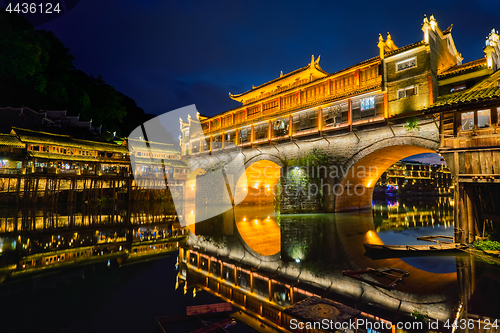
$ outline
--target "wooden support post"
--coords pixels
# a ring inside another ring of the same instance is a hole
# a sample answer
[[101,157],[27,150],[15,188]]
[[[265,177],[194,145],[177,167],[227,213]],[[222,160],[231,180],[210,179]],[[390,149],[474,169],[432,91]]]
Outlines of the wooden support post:
[[463,230],[462,225],[461,227],[459,216],[460,216],[459,211],[460,194],[459,187],[458,177],[454,177],[453,179],[454,187],[454,220],[453,218],[454,224],[454,242],[463,243],[464,243]]
[[17,180],[16,189],[16,193],[15,200],[16,206],[18,205],[19,201],[20,192],[21,180],[21,176],[18,176]]
[[39,179],[40,178],[37,178],[35,183],[34,196],[33,201],[36,206],[38,195]]
[[459,201],[459,223],[462,234],[462,243],[467,243],[468,241],[468,232],[469,234],[468,227],[467,218],[465,194],[464,188],[464,184],[460,184],[459,189]]
[[352,108],[351,99],[348,99],[348,120],[349,130],[352,131],[352,121],[353,123],[352,114]]
[[465,187],[465,193],[467,212],[468,233],[467,238],[468,236],[468,243],[473,243],[475,239],[475,231],[476,227],[475,226],[474,209],[473,204],[474,204],[472,195],[473,195],[472,189],[472,185],[470,184],[466,184]]

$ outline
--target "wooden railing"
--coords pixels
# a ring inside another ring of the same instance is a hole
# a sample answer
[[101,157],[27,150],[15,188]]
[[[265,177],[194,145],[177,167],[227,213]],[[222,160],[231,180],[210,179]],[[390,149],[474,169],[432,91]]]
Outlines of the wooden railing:
[[[205,133],[227,128],[242,123],[247,120],[253,119],[257,119],[263,116],[271,116],[281,112],[282,111],[293,109],[304,105],[327,99],[327,98],[332,99],[344,97],[355,93],[355,91],[381,84],[382,80],[381,76],[376,77],[362,82],[358,85],[345,85],[337,89],[331,89],[329,95],[325,89],[320,93],[316,93],[312,96],[307,95],[307,89],[291,92],[292,95],[298,95],[296,99],[290,103],[285,103],[283,96],[277,97],[273,97],[281,100],[282,101],[275,106],[263,111],[261,106],[255,105],[249,108],[248,107],[244,107],[234,112],[234,122],[223,122],[221,121],[214,123],[217,118],[212,118],[207,120],[202,124]],[[261,100],[266,97],[285,90],[283,87],[278,89],[264,94],[257,99]],[[249,114],[248,110],[253,108],[256,107],[260,110]],[[237,116],[236,114],[243,112],[246,112],[245,117]],[[212,121],[212,125],[209,130],[207,124]],[[220,118],[227,117],[228,116],[226,114]],[[250,104],[245,102],[244,106]],[[294,86],[299,86],[294,83]]]

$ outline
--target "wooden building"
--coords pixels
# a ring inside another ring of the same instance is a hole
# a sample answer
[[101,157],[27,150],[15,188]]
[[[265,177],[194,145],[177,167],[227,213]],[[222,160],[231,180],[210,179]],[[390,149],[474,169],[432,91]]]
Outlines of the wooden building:
[[[463,59],[455,47],[451,33],[451,26],[443,32],[432,15],[429,20],[425,17],[423,27],[424,39],[415,43],[398,48],[389,33],[385,40],[380,34],[378,42],[379,55],[353,65],[334,73],[327,73],[319,65],[319,59],[313,56],[309,64],[287,74],[281,73],[279,77],[239,94],[230,94],[231,98],[241,103],[239,107],[223,112],[212,117],[198,116],[198,119],[181,120],[182,141],[182,155],[194,155],[238,147],[249,147],[302,137],[341,134],[377,124],[387,124],[391,118],[406,117],[416,114],[434,103],[439,93],[438,74],[448,69],[461,64]],[[196,132],[192,123],[201,124],[203,134]]]
[[85,140],[75,139],[67,135],[61,135],[24,129],[13,127],[11,133],[14,136],[25,145],[24,156],[22,163],[22,167],[27,172],[90,174],[98,175],[105,174],[119,174],[128,173],[130,168],[129,165],[128,150],[126,145],[121,145]]
[[[158,177],[165,173],[168,179],[175,179],[178,184],[182,183],[188,176],[188,165],[181,158],[181,152],[171,144],[148,142],[144,149],[136,149],[141,145],[133,145],[129,146],[128,141],[137,139],[128,139],[119,144],[77,139],[70,136],[37,131],[21,128],[13,127],[10,134],[0,134],[0,172],[17,174],[34,173],[68,174],[87,175],[129,175],[131,170],[131,158],[136,168],[135,175]],[[158,164],[158,159],[163,161],[162,165]]]
[[22,167],[23,156],[23,152],[26,146],[26,145],[19,140],[15,135],[0,134],[0,173],[19,173]]
[[499,34],[493,30],[488,37],[484,48],[485,58],[451,68],[438,75],[440,89],[447,94],[439,97],[435,104],[424,112],[440,120],[440,153],[445,159],[453,177],[455,188],[455,199],[456,241],[471,243],[478,237],[483,237],[488,230],[500,227],[500,211],[498,207],[500,200],[500,73],[500,61]]

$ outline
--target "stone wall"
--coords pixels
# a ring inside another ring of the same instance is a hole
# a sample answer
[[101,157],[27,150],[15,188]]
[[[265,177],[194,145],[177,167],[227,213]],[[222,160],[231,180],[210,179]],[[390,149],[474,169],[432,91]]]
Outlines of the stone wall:
[[[247,167],[258,160],[267,160],[275,162],[282,167],[282,190],[288,183],[285,176],[289,171],[286,166],[291,159],[295,159],[305,155],[314,148],[321,149],[329,155],[331,162],[328,166],[328,177],[324,179],[322,185],[329,184],[330,188],[340,183],[344,177],[344,173],[348,171],[358,160],[383,148],[398,145],[410,145],[423,147],[433,150],[439,149],[439,134],[437,126],[432,119],[419,118],[419,130],[407,131],[404,121],[390,126],[383,124],[374,125],[355,132],[342,133],[338,132],[324,132],[322,136],[317,135],[306,137],[293,142],[286,140],[271,145],[267,144],[256,145],[256,149],[251,147],[242,149]],[[282,212],[316,212],[321,207],[326,211],[333,211],[336,199],[334,194],[325,192],[322,198],[312,196],[308,197],[307,192],[299,191],[289,191],[287,195],[282,192],[281,197]],[[191,170],[207,165],[208,155],[193,157],[190,161]],[[234,150],[218,156],[220,160],[230,161],[238,152]],[[206,184],[206,189],[203,195],[205,197],[216,194],[219,190],[214,188],[210,184]]]
[[[387,85],[389,108],[389,115],[392,116],[407,112],[421,110],[430,105],[429,96],[429,77],[431,74],[431,63],[429,55],[428,47],[419,47],[412,53],[402,56],[396,55],[386,60]],[[396,63],[409,59],[414,57],[416,60],[416,67],[400,71],[396,71]],[[398,98],[398,90],[406,88],[411,86],[417,87],[417,91],[416,95],[402,98]]]
[[308,170],[304,167],[288,167],[282,168],[281,187],[281,195],[280,210],[282,214],[309,212],[315,212],[322,211],[322,198],[318,187],[313,180],[310,179]]

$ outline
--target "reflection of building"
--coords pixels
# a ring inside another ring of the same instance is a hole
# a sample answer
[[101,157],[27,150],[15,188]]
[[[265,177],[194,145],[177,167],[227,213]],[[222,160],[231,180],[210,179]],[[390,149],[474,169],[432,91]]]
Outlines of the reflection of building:
[[446,194],[450,193],[450,188],[452,184],[452,179],[449,170],[445,165],[439,164],[429,164],[417,162],[411,162],[399,161],[387,169],[381,176],[376,185],[379,188],[390,193],[404,193],[408,191],[442,194]]
[[453,213],[453,200],[446,195],[441,197],[432,199],[432,201],[424,202],[419,201],[418,204],[410,201],[400,201],[398,200],[380,203],[374,201],[373,208],[374,223],[377,232],[385,230],[390,230],[414,228],[439,225],[444,226],[444,228],[451,228],[454,226]]
[[179,249],[179,259],[180,267],[177,279],[177,284],[184,283],[184,290],[190,287],[203,289],[210,293],[256,317],[264,323],[277,329],[285,329],[292,332],[334,332],[339,330],[334,328],[323,330],[316,327],[305,330],[295,326],[292,322],[320,321],[326,317],[334,323],[340,323],[358,319],[366,321],[379,327],[382,323],[386,329],[379,329],[378,332],[395,332],[391,322],[363,311],[347,306],[324,295],[329,293],[322,288],[284,278],[268,271],[251,267],[225,257],[215,257],[184,246]]
[[187,229],[180,226],[172,207],[159,207],[155,205],[140,205],[140,211],[135,212],[139,207],[134,206],[125,211],[111,207],[105,208],[87,207],[82,211],[75,211],[73,207],[67,211],[55,211],[47,210],[35,211],[21,210],[3,211],[0,220],[0,281],[7,276],[16,276],[35,273],[53,268],[115,260],[120,263],[133,261],[176,250],[186,234]]

